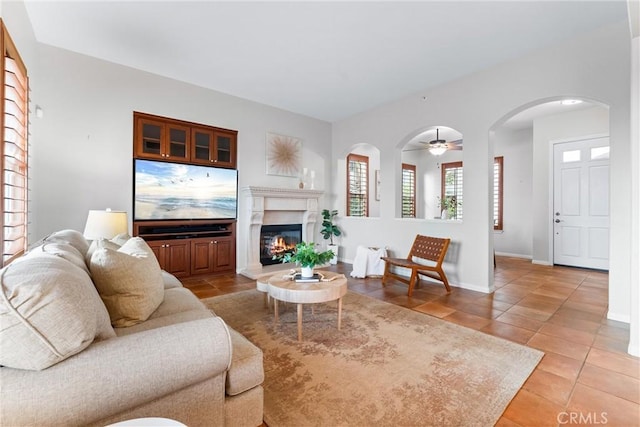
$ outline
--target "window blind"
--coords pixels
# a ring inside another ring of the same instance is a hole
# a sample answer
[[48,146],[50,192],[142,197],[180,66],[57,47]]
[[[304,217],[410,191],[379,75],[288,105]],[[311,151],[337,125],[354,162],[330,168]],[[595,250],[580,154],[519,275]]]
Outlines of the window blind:
[[3,79],[2,86],[3,93],[2,114],[2,151],[0,157],[2,164],[2,171],[1,194],[3,206],[2,229],[2,265],[6,265],[11,260],[25,251],[27,242],[27,202],[28,198],[27,185],[28,161],[27,145],[28,125],[28,81],[26,69],[20,59],[6,30],[2,24],[3,66],[2,75]]
[[347,212],[349,216],[358,216],[363,217],[368,216],[368,157],[354,154],[349,154],[347,158],[347,178],[348,182],[347,201]]
[[449,204],[453,204],[454,208],[449,210],[451,215],[450,219],[463,220],[463,167],[462,162],[453,162],[451,163],[444,163],[441,165],[442,169],[442,174],[441,203],[444,201]]
[[497,157],[494,159],[493,178],[493,208],[494,230],[503,230],[503,157]]
[[402,218],[416,218],[416,166],[402,163]]

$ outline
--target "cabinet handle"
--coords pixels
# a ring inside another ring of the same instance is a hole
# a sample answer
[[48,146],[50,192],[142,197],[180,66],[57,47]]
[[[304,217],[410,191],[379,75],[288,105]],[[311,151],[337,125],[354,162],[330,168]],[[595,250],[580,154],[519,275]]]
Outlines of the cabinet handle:
[[214,240],[214,244],[217,244],[219,242],[215,241]]

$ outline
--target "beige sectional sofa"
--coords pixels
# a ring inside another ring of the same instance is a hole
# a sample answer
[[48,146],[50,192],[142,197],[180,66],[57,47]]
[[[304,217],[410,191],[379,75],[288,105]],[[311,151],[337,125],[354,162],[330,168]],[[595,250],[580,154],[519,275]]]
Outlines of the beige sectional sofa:
[[190,426],[255,426],[262,424],[264,376],[261,351],[209,310],[173,276],[161,270],[147,245],[139,238],[89,242],[77,231],[66,230],[52,234],[25,255],[0,271],[0,426],[102,426],[123,420],[147,417],[171,418]]

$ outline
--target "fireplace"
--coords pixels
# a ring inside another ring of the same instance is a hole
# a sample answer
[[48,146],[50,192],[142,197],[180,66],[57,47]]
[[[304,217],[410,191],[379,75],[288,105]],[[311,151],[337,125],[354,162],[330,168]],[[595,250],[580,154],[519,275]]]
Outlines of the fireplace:
[[295,247],[302,239],[302,224],[287,224],[283,225],[264,225],[261,227],[259,243],[260,247],[260,261],[262,265],[267,265],[279,263],[279,260],[273,260],[273,255],[281,255],[288,252],[292,252]]
[[[241,200],[239,212],[239,238],[247,252],[240,254],[240,265],[245,265],[239,272],[249,278],[256,279],[268,273],[285,271],[295,266],[291,264],[273,264],[273,259],[263,260],[260,253],[263,245],[260,235],[261,230],[264,225],[301,224],[301,240],[313,242],[316,236],[316,225],[319,200],[324,192],[319,190],[261,187],[250,186],[241,188]],[[267,261],[270,265],[263,265],[263,261]]]

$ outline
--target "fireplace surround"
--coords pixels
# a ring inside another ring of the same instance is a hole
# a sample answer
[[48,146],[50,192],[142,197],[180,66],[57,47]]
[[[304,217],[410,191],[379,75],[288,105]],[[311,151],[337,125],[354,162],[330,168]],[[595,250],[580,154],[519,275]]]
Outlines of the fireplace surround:
[[241,188],[242,206],[241,217],[238,226],[244,228],[240,234],[247,240],[243,242],[246,252],[246,267],[239,273],[253,279],[270,272],[291,268],[292,265],[277,264],[265,266],[260,262],[260,232],[263,225],[301,224],[302,240],[309,242],[317,240],[321,237],[316,234],[315,226],[319,216],[318,207],[318,202],[324,191],[316,190],[250,186]]

